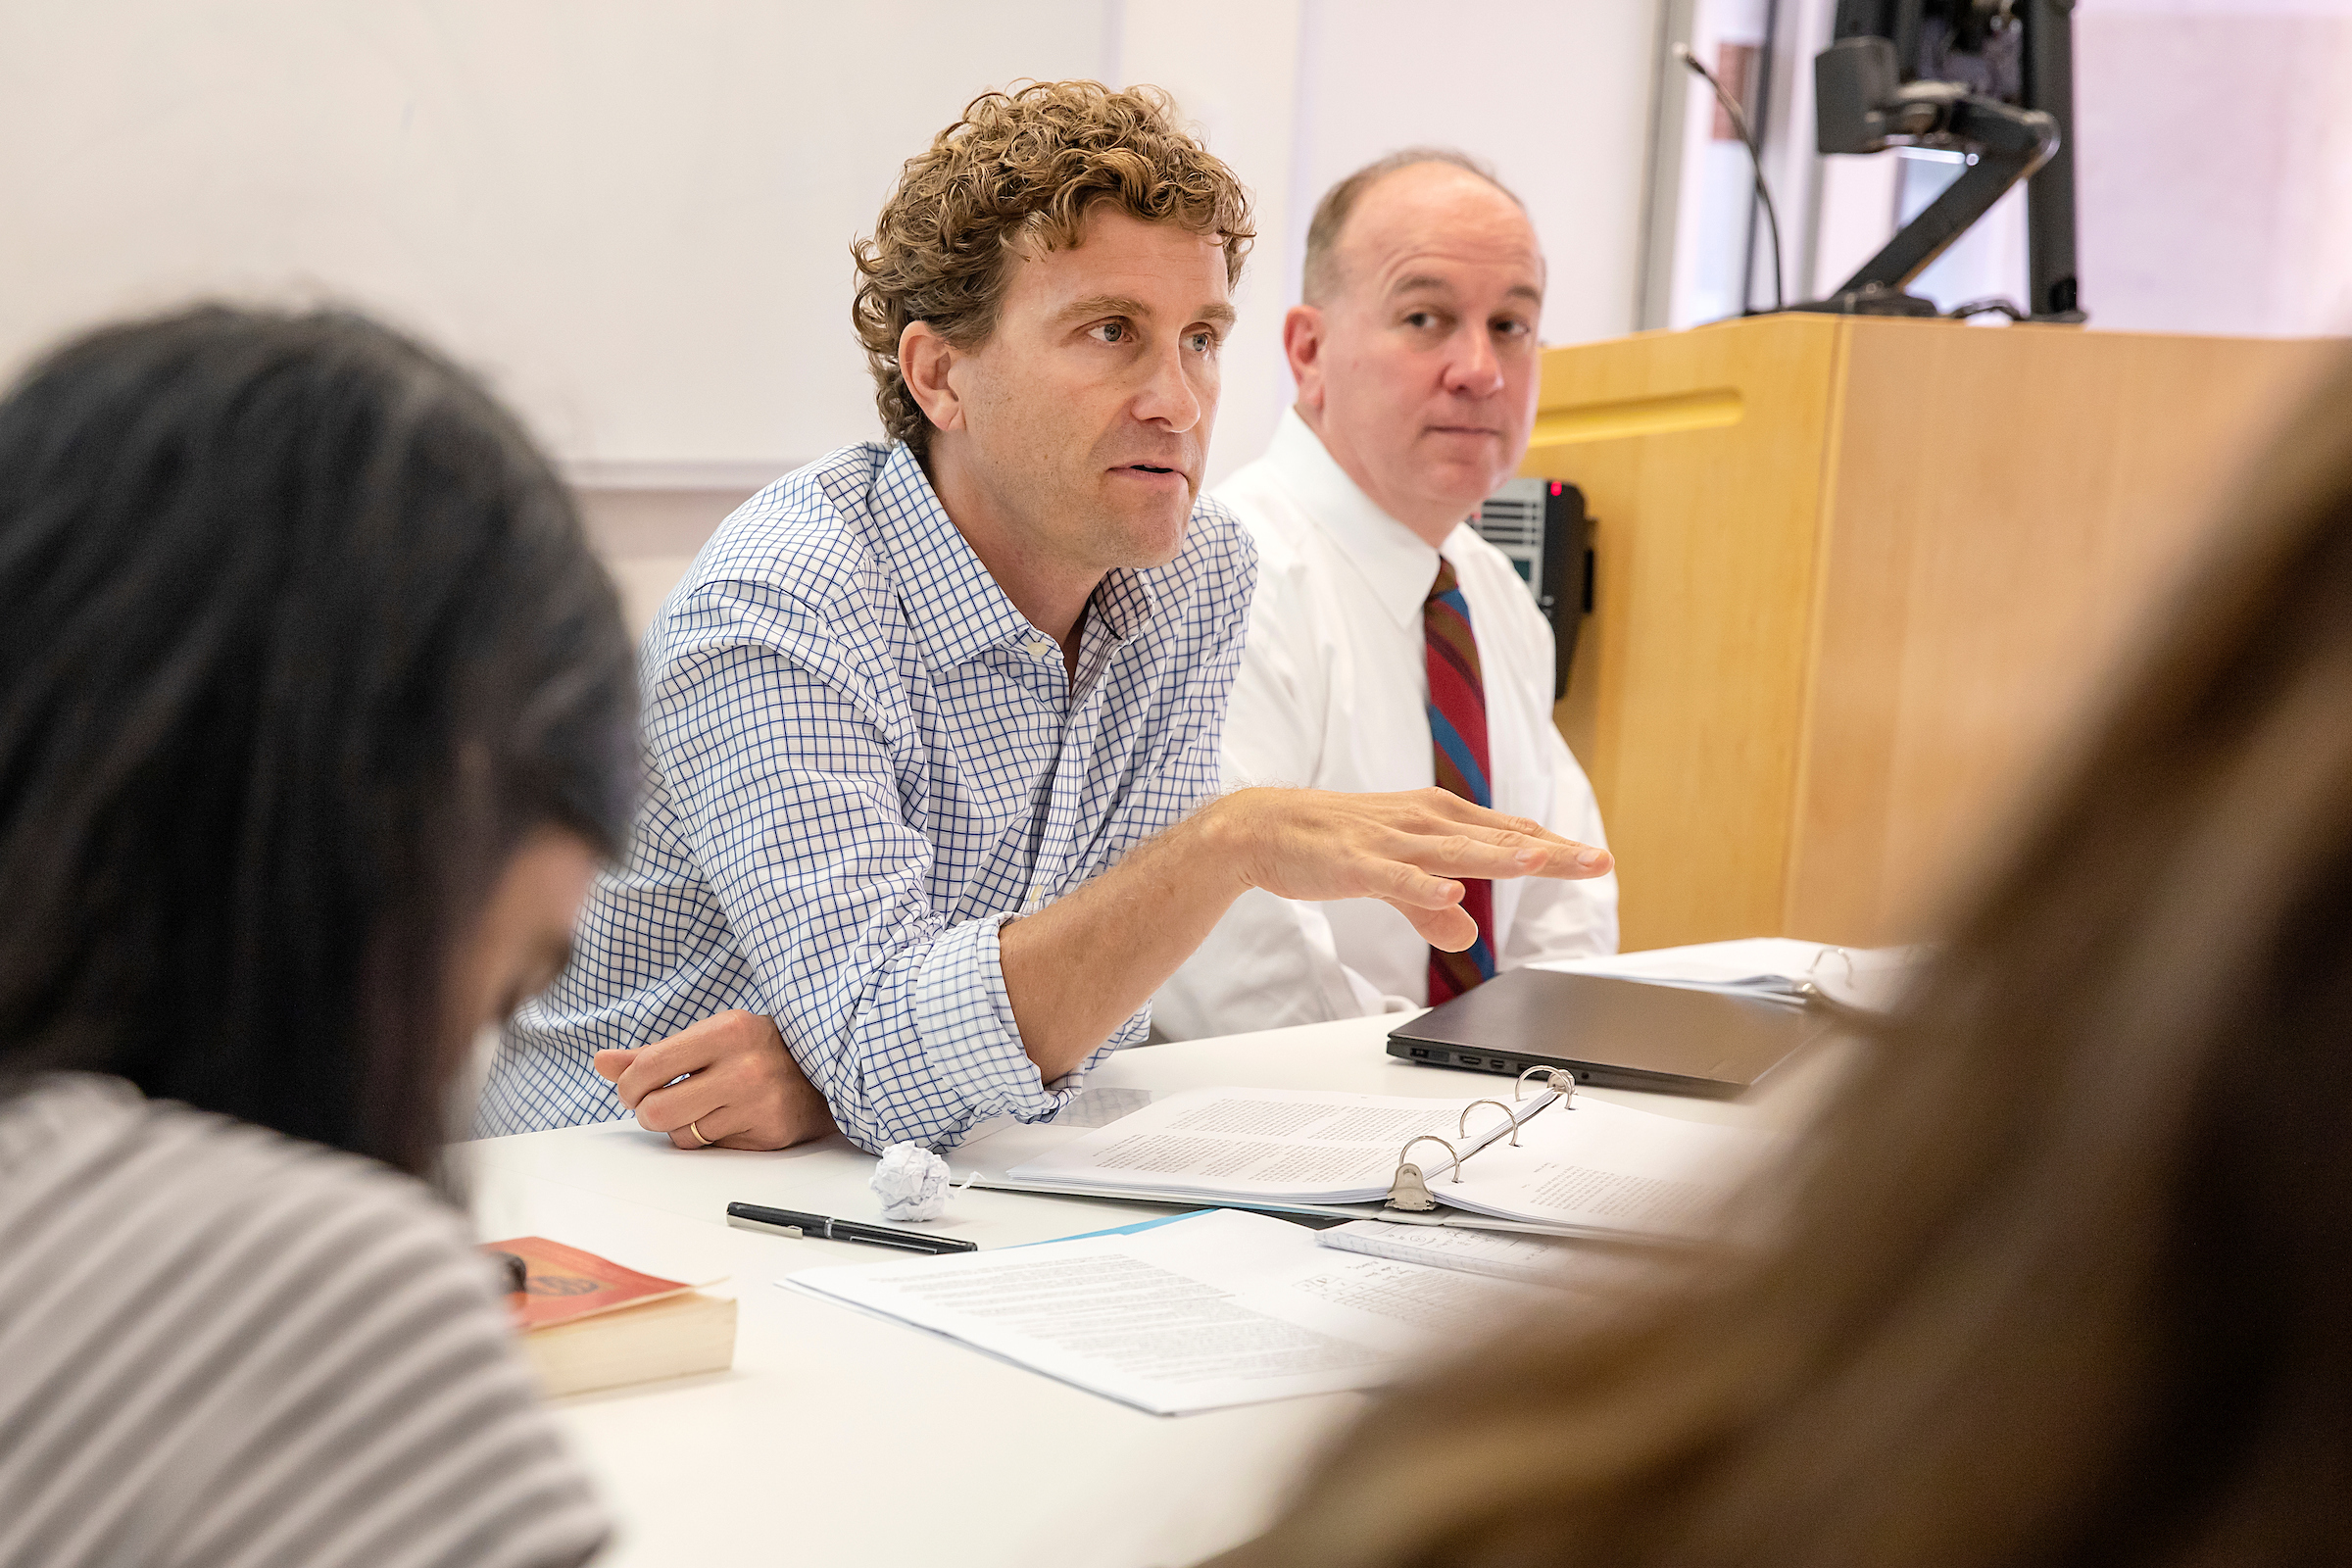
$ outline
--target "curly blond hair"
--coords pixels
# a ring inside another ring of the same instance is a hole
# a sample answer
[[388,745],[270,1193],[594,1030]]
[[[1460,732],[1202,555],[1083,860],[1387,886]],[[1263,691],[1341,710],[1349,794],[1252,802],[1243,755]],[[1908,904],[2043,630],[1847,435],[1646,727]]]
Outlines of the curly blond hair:
[[1079,243],[1088,212],[1104,201],[1144,221],[1166,222],[1223,242],[1229,284],[1237,283],[1252,238],[1249,194],[1228,167],[1177,124],[1175,102],[1158,87],[1140,86],[1114,91],[1094,80],[1033,83],[980,96],[919,155],[908,161],[870,236],[852,245],[858,279],[851,315],[876,383],[876,403],[886,434],[926,457],[930,425],[902,377],[897,352],[906,324],[925,320],[957,348],[974,348],[990,335],[1010,277],[1007,262],[1017,246],[1062,249]]

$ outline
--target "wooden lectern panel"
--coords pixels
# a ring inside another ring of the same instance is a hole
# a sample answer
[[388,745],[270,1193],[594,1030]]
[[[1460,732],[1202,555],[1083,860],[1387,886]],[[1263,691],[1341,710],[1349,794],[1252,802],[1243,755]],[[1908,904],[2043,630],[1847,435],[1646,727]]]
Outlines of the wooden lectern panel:
[[1522,472],[1578,483],[1594,517],[1594,605],[1557,719],[1594,783],[1621,865],[1628,949],[1764,933],[1873,944],[1911,936],[1979,835],[1993,827],[2216,516],[2207,501],[2253,436],[2338,350],[2333,342],[2224,339],[1780,315],[1548,351],[1536,432]]

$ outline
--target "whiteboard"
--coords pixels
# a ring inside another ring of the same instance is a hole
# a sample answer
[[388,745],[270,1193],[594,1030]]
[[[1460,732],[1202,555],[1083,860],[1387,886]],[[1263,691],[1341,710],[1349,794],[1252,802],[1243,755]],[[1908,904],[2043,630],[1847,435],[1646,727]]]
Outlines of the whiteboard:
[[751,483],[876,429],[867,371],[849,325],[851,240],[868,229],[900,168],[978,91],[1021,77],[1079,75],[1164,82],[1258,194],[1262,239],[1243,295],[1211,477],[1253,456],[1289,396],[1278,336],[1311,202],[1334,177],[1406,140],[1445,139],[1496,159],[1529,200],[1553,258],[1552,340],[1603,335],[1630,327],[1654,0],[1496,0],[1434,13],[1420,0],[1015,0],[809,4],[747,0],[0,0],[0,370],[94,320],[205,295],[348,300],[420,332],[488,375],[573,471],[606,484]]

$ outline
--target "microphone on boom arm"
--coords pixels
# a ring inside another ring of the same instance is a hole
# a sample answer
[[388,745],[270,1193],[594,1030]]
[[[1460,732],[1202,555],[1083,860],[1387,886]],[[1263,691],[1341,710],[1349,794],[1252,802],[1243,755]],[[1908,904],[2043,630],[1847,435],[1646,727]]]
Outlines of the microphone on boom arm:
[[[1775,295],[1773,310],[1777,312],[1787,309],[1782,268],[1782,244],[1776,210],[1761,164],[1760,149],[1749,122],[1741,107],[1710,70],[1685,44],[1677,43],[1673,51],[1682,64],[1707,83],[1750,157],[1756,195],[1762,204],[1769,226]],[[1742,314],[1761,314],[1744,310]]]

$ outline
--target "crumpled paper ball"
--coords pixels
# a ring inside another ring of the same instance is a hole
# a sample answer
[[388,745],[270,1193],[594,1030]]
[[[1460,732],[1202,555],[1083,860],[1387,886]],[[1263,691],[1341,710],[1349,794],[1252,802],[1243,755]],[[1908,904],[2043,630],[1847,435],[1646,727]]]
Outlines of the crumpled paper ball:
[[885,1219],[902,1222],[935,1220],[944,1214],[950,1188],[950,1168],[939,1155],[915,1143],[899,1143],[886,1148],[868,1184],[881,1199]]

